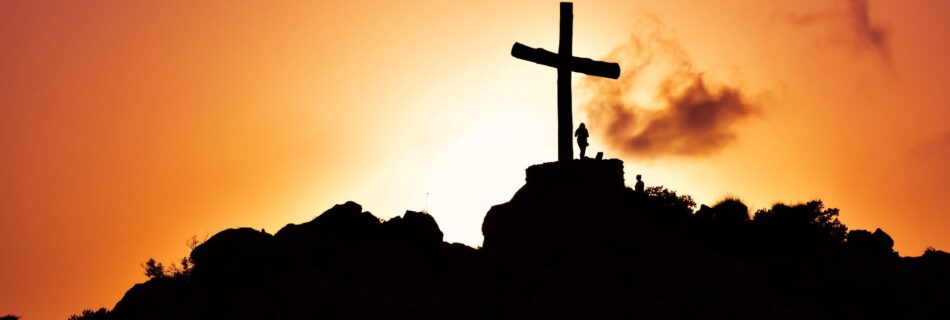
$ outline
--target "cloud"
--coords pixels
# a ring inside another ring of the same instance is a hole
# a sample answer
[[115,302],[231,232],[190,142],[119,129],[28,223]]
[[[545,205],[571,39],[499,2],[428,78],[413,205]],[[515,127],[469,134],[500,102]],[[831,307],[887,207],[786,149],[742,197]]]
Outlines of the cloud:
[[885,62],[890,63],[891,59],[891,50],[889,38],[889,30],[870,18],[868,0],[843,0],[845,5],[844,11],[833,11],[806,13],[791,13],[782,15],[784,21],[794,26],[801,27],[809,27],[821,24],[832,24],[836,22],[842,22],[848,29],[847,41],[860,51],[869,51],[879,55]]
[[651,27],[637,29],[627,42],[617,47],[603,60],[616,62],[621,65],[621,77],[616,80],[591,77],[585,77],[580,85],[591,98],[582,106],[588,117],[588,127],[610,147],[630,157],[645,158],[657,158],[667,156],[704,156],[718,152],[736,139],[735,125],[757,112],[759,108],[748,100],[740,87],[735,84],[712,84],[701,72],[695,71],[689,59],[677,41],[664,35],[662,26],[654,20]]
[[875,50],[887,60],[890,59],[891,52],[888,39],[888,31],[883,27],[871,21],[869,14],[869,6],[867,0],[848,0],[848,5],[851,28],[859,43],[866,45],[870,49]]

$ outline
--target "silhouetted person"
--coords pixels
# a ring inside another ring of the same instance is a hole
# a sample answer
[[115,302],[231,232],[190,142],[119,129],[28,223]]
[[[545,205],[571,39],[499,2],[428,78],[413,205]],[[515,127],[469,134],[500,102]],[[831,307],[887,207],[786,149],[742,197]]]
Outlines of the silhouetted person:
[[637,182],[635,185],[635,191],[639,193],[643,193],[644,191],[644,183],[641,179],[641,175],[637,174],[639,175],[636,176]]
[[588,145],[587,137],[588,139],[589,135],[584,123],[581,123],[578,128],[575,132],[574,136],[577,137],[577,141],[580,151],[580,157],[581,159],[585,158],[585,154],[586,148]]

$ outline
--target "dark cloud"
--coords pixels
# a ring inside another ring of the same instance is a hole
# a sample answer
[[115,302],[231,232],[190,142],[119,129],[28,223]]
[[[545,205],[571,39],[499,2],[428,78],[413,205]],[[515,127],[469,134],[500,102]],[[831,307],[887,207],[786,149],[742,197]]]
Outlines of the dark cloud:
[[586,77],[580,85],[592,95],[583,107],[588,114],[589,127],[611,147],[631,157],[654,158],[665,156],[704,156],[720,150],[736,138],[735,125],[755,112],[758,108],[747,99],[738,85],[711,85],[702,73],[695,71],[687,56],[676,41],[662,35],[662,29],[647,28],[648,32],[631,35],[629,42],[618,47],[603,60],[618,62],[621,66],[622,74],[618,80]]
[[841,12],[830,11],[826,12],[804,13],[790,13],[782,16],[786,22],[794,26],[805,27],[821,24],[840,22],[844,22],[849,30],[848,41],[861,51],[870,51],[879,55],[890,64],[891,52],[888,29],[871,19],[869,13],[870,9],[868,0],[843,0],[846,9]]
[[891,52],[888,39],[888,33],[885,28],[871,21],[869,14],[869,8],[867,0],[848,0],[848,5],[851,28],[859,44],[862,44],[873,50],[877,51],[885,60],[890,60]]

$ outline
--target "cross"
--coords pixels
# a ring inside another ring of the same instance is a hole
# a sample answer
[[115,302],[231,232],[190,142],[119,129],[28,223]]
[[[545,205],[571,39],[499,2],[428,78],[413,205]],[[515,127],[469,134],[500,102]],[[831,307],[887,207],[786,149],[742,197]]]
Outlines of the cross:
[[619,78],[620,68],[618,64],[577,57],[572,56],[573,3],[567,2],[560,2],[560,19],[559,48],[556,54],[540,48],[532,48],[516,42],[513,46],[511,51],[512,57],[552,67],[557,69],[557,93],[558,127],[557,136],[559,161],[570,161],[573,157],[572,135],[573,125],[572,117],[571,78],[572,72],[578,72],[590,75],[614,79]]

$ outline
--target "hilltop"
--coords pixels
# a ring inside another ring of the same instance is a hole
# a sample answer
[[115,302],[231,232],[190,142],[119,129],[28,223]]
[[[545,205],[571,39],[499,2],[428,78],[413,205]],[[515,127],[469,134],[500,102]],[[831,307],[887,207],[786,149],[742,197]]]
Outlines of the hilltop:
[[149,281],[134,285],[111,310],[74,317],[80,319],[605,319],[626,318],[661,319],[857,319],[880,318],[950,319],[950,253],[930,249],[919,257],[900,257],[893,249],[893,239],[882,230],[849,230],[837,219],[838,211],[817,201],[791,205],[781,204],[753,213],[736,198],[697,208],[691,198],[657,186],[638,193],[625,185],[622,161],[586,159],[528,167],[525,184],[508,202],[491,207],[483,223],[484,244],[479,248],[444,242],[436,221],[426,213],[408,211],[402,216],[383,221],[352,202],[337,205],[305,224],[289,224],[273,235],[250,228],[225,229],[194,248],[187,267],[174,273],[152,272]]

